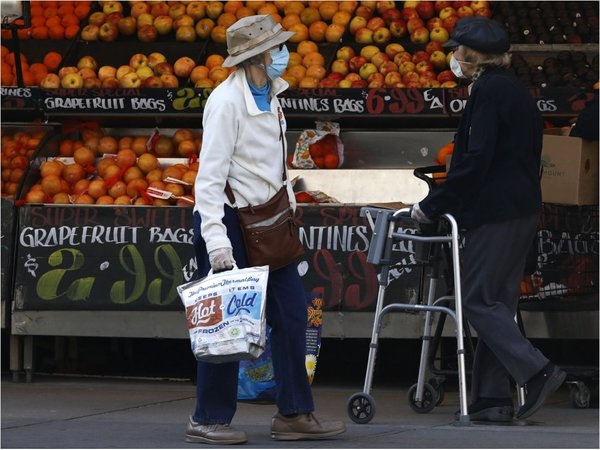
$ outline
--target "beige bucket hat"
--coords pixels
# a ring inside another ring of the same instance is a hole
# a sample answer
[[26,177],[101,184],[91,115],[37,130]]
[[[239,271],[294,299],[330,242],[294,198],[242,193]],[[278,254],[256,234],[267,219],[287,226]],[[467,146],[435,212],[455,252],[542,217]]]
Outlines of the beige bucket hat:
[[231,67],[236,65],[243,61],[268,50],[273,47],[285,42],[296,33],[284,31],[281,25],[275,21],[271,15],[255,15],[242,18],[230,26],[227,30],[227,49],[229,56],[224,60],[223,67]]

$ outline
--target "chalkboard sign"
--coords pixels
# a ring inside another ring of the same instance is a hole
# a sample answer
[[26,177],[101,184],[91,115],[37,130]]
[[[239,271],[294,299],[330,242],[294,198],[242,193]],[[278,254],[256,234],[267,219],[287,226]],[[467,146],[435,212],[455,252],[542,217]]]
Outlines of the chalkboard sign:
[[[287,90],[279,96],[284,113],[290,116],[350,116],[373,117],[385,115],[435,116],[439,117],[460,115],[464,109],[468,96],[467,87],[459,87],[451,89],[387,88],[357,89],[342,89],[328,88]],[[181,114],[201,116],[212,89],[183,88],[179,89],[126,89],[122,88],[114,89],[15,89],[3,88],[3,102],[11,109],[18,103],[41,109],[47,115],[68,115],[93,114],[113,115],[130,114],[154,116],[158,115]],[[531,88],[539,110],[544,115],[577,115],[593,97],[593,93],[574,88]]]
[[[190,208],[170,207],[129,207],[41,206],[25,205],[19,208],[18,252],[16,264],[15,306],[19,310],[180,310],[181,306],[175,287],[194,278],[197,270],[192,241],[192,212]],[[298,207],[296,218],[301,228],[300,235],[307,252],[298,266],[306,291],[323,293],[324,310],[356,311],[374,310],[378,287],[375,269],[365,261],[371,235],[371,229],[359,215],[360,207],[343,206],[339,207]],[[390,293],[414,293],[419,279],[419,273],[413,266],[411,245],[395,247],[397,258],[404,261],[406,267],[392,271]]]
[[14,243],[14,229],[15,219],[14,200],[9,198],[0,198],[0,208],[2,220],[0,229],[1,261],[0,272],[1,298],[3,302],[11,299],[11,293],[12,278]]
[[9,110],[11,109],[18,110],[28,109],[35,110],[39,110],[40,89],[33,87],[0,87],[1,108],[5,110]]

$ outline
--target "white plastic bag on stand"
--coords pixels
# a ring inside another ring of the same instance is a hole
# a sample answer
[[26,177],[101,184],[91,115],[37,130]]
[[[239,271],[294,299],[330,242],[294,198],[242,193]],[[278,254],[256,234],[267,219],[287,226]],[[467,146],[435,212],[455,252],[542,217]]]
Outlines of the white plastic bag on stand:
[[197,360],[215,363],[229,362],[256,358],[265,350],[266,320],[265,311],[268,276],[269,270],[267,265],[242,269],[236,268],[215,274],[211,271],[205,278],[187,283],[176,288],[184,305],[191,343],[192,351]]

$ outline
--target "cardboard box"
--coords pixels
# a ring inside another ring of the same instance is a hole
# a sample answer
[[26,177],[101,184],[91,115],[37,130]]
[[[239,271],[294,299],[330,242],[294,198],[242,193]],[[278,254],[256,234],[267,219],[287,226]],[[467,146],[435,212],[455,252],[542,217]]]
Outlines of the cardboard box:
[[542,158],[543,173],[541,181],[542,195],[543,202],[571,205],[597,204],[599,199],[598,190],[598,168],[599,160],[598,156],[599,146],[598,141],[591,141],[569,136],[557,135],[548,130],[544,135],[543,141]]

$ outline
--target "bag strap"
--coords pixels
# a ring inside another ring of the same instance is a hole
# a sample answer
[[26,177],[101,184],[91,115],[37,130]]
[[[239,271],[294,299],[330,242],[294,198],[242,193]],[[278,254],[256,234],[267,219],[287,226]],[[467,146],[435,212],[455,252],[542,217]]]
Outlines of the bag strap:
[[[280,135],[279,139],[282,145],[282,163],[283,161],[282,170],[283,168],[282,175],[282,180],[285,185],[287,178],[285,168],[286,160],[285,153],[284,136],[281,124],[281,120],[282,112],[281,107],[278,107],[278,114],[277,118],[280,130]],[[226,180],[225,192],[229,201],[232,205],[235,205],[235,198],[230,184]]]

